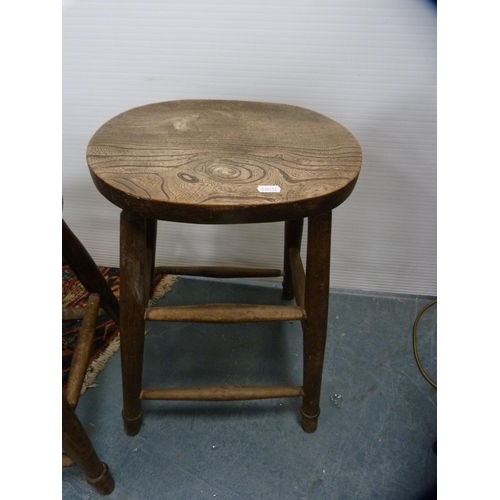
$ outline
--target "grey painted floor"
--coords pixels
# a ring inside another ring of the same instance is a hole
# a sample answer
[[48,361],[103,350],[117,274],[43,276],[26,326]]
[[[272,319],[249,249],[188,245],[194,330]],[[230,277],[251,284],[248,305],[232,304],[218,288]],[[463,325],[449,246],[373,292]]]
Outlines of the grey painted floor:
[[[128,438],[122,430],[121,411],[120,358],[116,354],[97,378],[96,385],[82,396],[77,411],[102,460],[108,463],[117,487],[108,498],[121,500],[150,499],[226,500],[233,499],[324,499],[341,500],[368,499],[421,500],[433,497],[437,476],[437,458],[431,447],[436,440],[436,392],[421,375],[415,362],[412,349],[412,327],[417,314],[432,298],[426,297],[372,295],[363,293],[331,292],[328,337],[322,392],[321,414],[318,429],[314,434],[303,433],[299,423],[300,399],[269,400],[225,403],[171,402],[143,401],[144,424],[138,436]],[[235,325],[147,324],[144,386],[153,387],[210,384],[301,384],[301,327],[296,322]],[[172,291],[162,299],[162,303],[240,302],[280,303],[281,285],[179,278]],[[436,326],[437,306],[433,306],[421,318],[418,331],[420,361],[430,377],[436,381]],[[101,498],[85,483],[81,470],[74,467],[62,470],[64,500]],[[336,394],[343,396],[340,406],[330,399]]]

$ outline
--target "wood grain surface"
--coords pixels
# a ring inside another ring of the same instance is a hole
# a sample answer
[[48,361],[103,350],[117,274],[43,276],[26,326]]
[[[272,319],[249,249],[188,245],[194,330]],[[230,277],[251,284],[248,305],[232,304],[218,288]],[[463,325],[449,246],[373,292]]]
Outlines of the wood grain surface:
[[100,192],[114,204],[126,210],[155,219],[200,223],[268,222],[304,217],[316,212],[335,208],[350,195],[359,174],[362,158],[360,146],[351,133],[340,124],[316,112],[290,105],[237,101],[184,100],[152,104],[131,109],[109,120],[92,136],[87,149],[87,160],[93,180]]

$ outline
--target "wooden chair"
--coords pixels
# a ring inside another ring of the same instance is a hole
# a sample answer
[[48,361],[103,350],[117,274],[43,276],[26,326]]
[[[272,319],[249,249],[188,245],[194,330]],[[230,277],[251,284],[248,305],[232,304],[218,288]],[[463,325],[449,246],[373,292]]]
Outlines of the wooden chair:
[[[360,171],[362,154],[358,142],[342,125],[318,113],[295,106],[255,102],[188,100],[152,104],[125,111],[101,126],[91,139],[87,149],[87,160],[94,183],[103,196],[122,209],[120,245],[121,273],[121,342],[124,427],[129,436],[139,432],[142,419],[141,400],[207,400],[211,401],[293,397],[302,397],[302,429],[313,433],[317,426],[328,313],[331,225],[332,210],[346,200],[354,188]],[[304,334],[304,372],[302,386],[272,387],[251,386],[242,387],[142,388],[142,375],[145,321],[179,321],[224,323],[301,320]],[[163,267],[161,271],[174,274],[231,277],[283,276],[283,298],[296,300],[296,305],[211,304],[198,306],[147,307],[155,264],[156,227],[158,220],[196,224],[240,224],[284,221],[285,227],[283,270],[256,269]],[[308,217],[308,241],[306,270],[300,256],[303,222]]]
[[85,473],[87,482],[100,494],[106,495],[112,492],[114,488],[114,481],[106,464],[100,461],[90,440],[83,426],[75,413],[89,360],[100,304],[105,312],[118,324],[119,320],[119,303],[93,260],[83,245],[63,220],[62,225],[62,240],[63,260],[73,271],[82,284],[90,294],[86,308],[63,308],[63,320],[82,320],[72,360],[67,389],[62,394],[62,444],[65,451],[63,455],[63,467],[76,463]]

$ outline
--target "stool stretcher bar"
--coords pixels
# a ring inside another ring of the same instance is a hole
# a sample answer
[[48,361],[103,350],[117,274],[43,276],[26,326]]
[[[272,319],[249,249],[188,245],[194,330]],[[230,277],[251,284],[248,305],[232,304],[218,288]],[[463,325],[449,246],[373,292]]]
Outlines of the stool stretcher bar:
[[[81,320],[85,317],[86,311],[86,307],[76,307],[72,308],[66,307],[62,307],[62,321],[70,321]],[[96,316],[101,317],[107,313],[100,307]]]
[[290,397],[298,397],[303,396],[303,392],[302,387],[296,386],[212,386],[208,387],[180,388],[148,389],[141,390],[140,398],[143,400],[166,400],[189,401],[229,401],[244,400],[267,399]]
[[259,305],[231,304],[208,304],[206,305],[156,307],[145,308],[145,319],[151,321],[189,322],[206,323],[240,323],[249,322],[274,321],[301,320],[305,318],[305,313],[303,309],[297,306],[281,306]]
[[270,277],[280,277],[284,275],[280,269],[260,269],[233,267],[224,267],[202,266],[195,267],[177,266],[161,266],[155,268],[155,274],[183,275],[220,278],[247,278]]

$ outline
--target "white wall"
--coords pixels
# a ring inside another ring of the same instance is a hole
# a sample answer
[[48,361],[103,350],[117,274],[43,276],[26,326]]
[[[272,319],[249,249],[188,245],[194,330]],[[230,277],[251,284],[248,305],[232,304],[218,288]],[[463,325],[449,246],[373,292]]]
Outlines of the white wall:
[[[362,173],[352,196],[334,212],[331,287],[417,294],[436,294],[436,7],[428,0],[254,0],[250,2],[215,0],[197,1],[107,0],[63,1],[63,172],[64,218],[100,265],[118,266],[118,237],[119,211],[98,193],[90,178],[84,157],[88,140],[104,121],[131,107],[153,102],[185,98],[208,98],[270,101],[304,106],[324,114],[343,124],[357,137],[364,151]],[[159,229],[158,264],[179,263],[281,266],[282,226],[274,224],[245,226],[192,226],[162,222]]]

